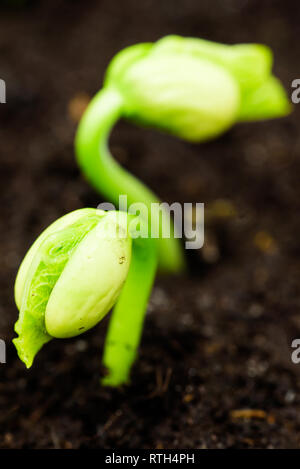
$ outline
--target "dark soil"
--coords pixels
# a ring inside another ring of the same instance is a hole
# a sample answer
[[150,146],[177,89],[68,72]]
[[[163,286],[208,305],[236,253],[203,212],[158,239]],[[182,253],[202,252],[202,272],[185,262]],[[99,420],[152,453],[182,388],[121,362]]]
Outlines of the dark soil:
[[32,369],[28,371],[18,359],[11,343],[17,312],[13,299],[13,283],[20,262],[33,239],[53,220],[69,211],[86,206],[95,206],[102,201],[81,176],[74,159],[73,142],[76,126],[74,115],[84,100],[84,93],[91,96],[99,89],[104,71],[111,57],[123,47],[136,42],[151,41],[169,33],[202,37],[229,43],[247,41],[267,43],[275,51],[275,70],[290,93],[291,80],[299,77],[299,33],[300,9],[298,1],[222,0],[203,2],[196,0],[175,1],[133,0],[73,1],[35,1],[20,9],[2,9],[0,15],[0,77],[7,81],[7,104],[0,107],[1,203],[0,284],[0,336],[8,345],[7,365],[0,365],[0,448],[300,448],[300,367],[291,362],[291,340],[300,336],[300,183],[300,140],[299,127],[300,103],[290,117],[274,121],[236,126],[224,137],[206,145],[190,145],[150,130],[140,129],[123,122],[118,125],[111,139],[112,150],[121,163],[144,181],[165,201],[206,202],[206,246],[200,251],[189,252],[190,274],[183,278],[158,278],[151,299],[139,358],[133,370],[131,386],[118,391],[100,387],[101,354],[107,323],[103,322],[91,332],[73,340],[51,342],[40,352]]

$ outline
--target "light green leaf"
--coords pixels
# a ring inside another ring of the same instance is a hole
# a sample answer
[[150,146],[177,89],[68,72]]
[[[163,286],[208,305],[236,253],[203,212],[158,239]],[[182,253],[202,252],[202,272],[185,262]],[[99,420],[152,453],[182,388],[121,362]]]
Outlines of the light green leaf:
[[84,217],[65,229],[53,232],[43,240],[34,257],[27,273],[27,279],[24,288],[19,318],[15,326],[15,331],[18,333],[19,337],[13,341],[17,349],[20,359],[25,363],[27,367],[30,367],[36,354],[44,344],[51,340],[52,337],[47,333],[45,326],[45,312],[49,297],[66,264],[74,251],[80,242],[84,237],[99,221],[101,216],[95,214]]
[[245,93],[243,97],[239,115],[239,120],[244,121],[249,121],[261,119],[265,119],[284,116],[288,114],[291,110],[291,105],[287,99],[286,94],[280,82],[275,77],[271,76],[267,80],[258,87]]

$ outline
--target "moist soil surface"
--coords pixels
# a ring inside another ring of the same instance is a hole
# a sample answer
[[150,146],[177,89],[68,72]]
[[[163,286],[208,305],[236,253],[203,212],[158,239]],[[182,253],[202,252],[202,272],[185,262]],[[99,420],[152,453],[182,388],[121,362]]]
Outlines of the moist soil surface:
[[21,363],[11,342],[17,312],[13,298],[14,278],[24,254],[37,235],[51,222],[67,212],[86,206],[96,207],[103,200],[81,176],[74,157],[73,141],[79,117],[88,100],[99,89],[105,69],[111,57],[120,49],[135,42],[152,41],[170,33],[202,37],[222,42],[261,42],[270,45],[275,53],[275,71],[291,95],[291,81],[299,77],[299,2],[265,1],[149,1],[130,0],[91,2],[54,0],[32,2],[21,8],[0,8],[0,77],[7,82],[7,104],[0,106],[1,209],[0,278],[0,337],[7,342],[7,364],[0,364],[0,448],[300,448],[300,366],[291,362],[291,340],[300,337],[300,217],[300,142],[299,127],[300,103],[289,117],[273,121],[237,125],[221,138],[207,144],[191,145],[155,131],[120,122],[111,136],[111,149],[118,161],[152,188],[165,202],[205,202],[206,226],[204,249],[187,252],[189,272],[181,277],[158,277],[150,300],[139,357],[132,372],[131,385],[118,390],[100,387],[101,356],[108,319],[89,332],[73,340],[54,340],[43,348],[30,371]]

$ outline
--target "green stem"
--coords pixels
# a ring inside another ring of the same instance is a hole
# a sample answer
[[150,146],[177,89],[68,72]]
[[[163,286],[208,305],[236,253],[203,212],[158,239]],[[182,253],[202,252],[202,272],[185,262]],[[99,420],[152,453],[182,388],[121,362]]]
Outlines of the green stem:
[[118,386],[128,382],[131,367],[135,360],[143,328],[144,318],[156,271],[157,263],[156,243],[150,238],[138,238],[133,240],[132,258],[127,279],[112,314],[106,338],[103,359],[103,363],[109,373],[102,379],[102,384],[110,386]]
[[[111,129],[122,115],[123,101],[122,97],[117,90],[109,88],[100,91],[93,99],[80,122],[76,138],[76,151],[80,167],[92,185],[106,198],[117,206],[119,201],[119,195],[127,195],[129,205],[139,202],[144,203],[148,210],[149,227],[151,227],[151,207],[153,203],[159,204],[159,200],[147,187],[121,167],[113,158],[108,148],[108,140]],[[162,209],[158,230],[159,235],[158,244],[159,267],[163,271],[176,273],[182,271],[185,265],[183,253],[179,240],[174,238],[174,229],[171,223],[171,238],[165,238],[161,237],[161,227],[164,222],[168,223],[170,215]]]

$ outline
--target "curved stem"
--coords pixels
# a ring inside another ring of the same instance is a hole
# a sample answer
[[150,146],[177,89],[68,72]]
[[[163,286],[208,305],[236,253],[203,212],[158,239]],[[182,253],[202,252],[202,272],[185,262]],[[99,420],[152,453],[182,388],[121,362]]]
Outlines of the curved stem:
[[128,382],[131,367],[135,360],[143,328],[144,318],[156,271],[157,261],[156,243],[150,238],[139,238],[133,240],[132,258],[128,276],[125,283],[113,312],[105,342],[103,361],[104,366],[108,369],[108,374],[102,380],[102,384],[110,386],[118,386]]
[[[122,115],[123,99],[117,90],[109,88],[103,88],[92,100],[80,123],[76,138],[76,151],[80,167],[92,185],[105,197],[117,206],[119,199],[119,195],[127,195],[129,204],[144,202],[148,210],[149,227],[151,227],[151,206],[155,203],[154,210],[158,210],[159,201],[152,191],[121,167],[113,158],[108,148],[108,142],[109,134],[113,126]],[[155,218],[152,222],[158,224],[157,230],[160,236],[158,240],[159,264],[161,270],[171,272],[179,272],[184,269],[185,263],[182,248],[178,239],[174,239],[174,229],[171,223],[170,238],[163,238],[161,227],[163,222],[169,223],[170,215],[163,209],[160,216]]]

